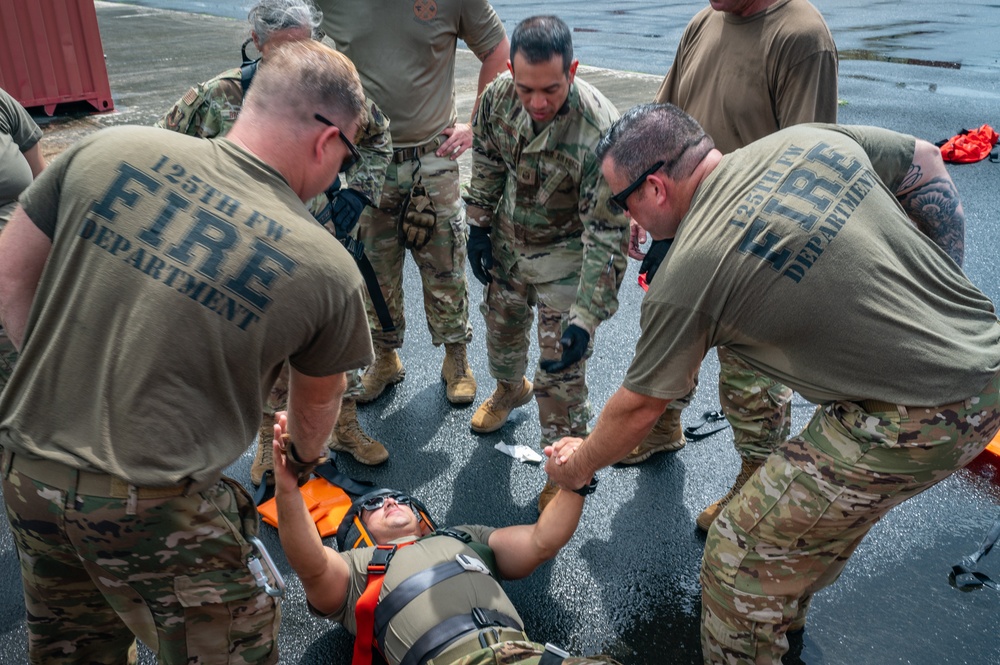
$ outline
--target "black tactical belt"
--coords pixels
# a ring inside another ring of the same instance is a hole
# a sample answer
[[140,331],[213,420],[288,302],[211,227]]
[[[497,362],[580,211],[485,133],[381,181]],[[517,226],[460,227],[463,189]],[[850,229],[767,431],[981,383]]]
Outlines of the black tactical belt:
[[392,160],[396,164],[414,160],[436,149],[442,145],[443,141],[441,137],[437,137],[424,145],[394,149]]

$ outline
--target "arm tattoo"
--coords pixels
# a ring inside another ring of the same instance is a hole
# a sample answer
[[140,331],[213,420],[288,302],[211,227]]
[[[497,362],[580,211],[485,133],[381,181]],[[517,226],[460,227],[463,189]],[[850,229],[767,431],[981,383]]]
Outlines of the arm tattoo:
[[907,173],[897,191],[902,191],[910,188],[917,184],[922,175],[922,171],[920,165],[912,163]]
[[498,44],[481,54],[476,55],[481,62],[484,62],[499,48],[500,44]]
[[[949,179],[938,177],[928,181],[899,197],[900,204],[922,232],[954,259],[959,266],[963,265],[964,253],[965,218],[960,206],[960,200],[954,185]],[[907,180],[913,172],[915,167],[911,167]]]

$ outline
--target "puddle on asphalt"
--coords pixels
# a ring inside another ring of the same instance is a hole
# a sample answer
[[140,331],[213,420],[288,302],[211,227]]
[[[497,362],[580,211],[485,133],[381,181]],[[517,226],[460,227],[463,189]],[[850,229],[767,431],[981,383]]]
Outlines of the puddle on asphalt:
[[962,62],[934,60],[888,55],[877,51],[862,49],[845,49],[838,52],[840,60],[852,60],[886,62],[890,63],[923,66],[957,70],[962,68]]

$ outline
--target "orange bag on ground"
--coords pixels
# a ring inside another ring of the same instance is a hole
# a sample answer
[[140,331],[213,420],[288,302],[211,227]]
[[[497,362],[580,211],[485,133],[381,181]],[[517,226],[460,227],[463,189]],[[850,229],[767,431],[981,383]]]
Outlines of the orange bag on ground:
[[939,145],[944,161],[955,163],[970,163],[977,162],[987,157],[998,140],[998,134],[990,125],[984,124],[980,128],[971,130],[963,130],[957,135]]
[[[321,537],[328,537],[335,534],[340,523],[346,514],[352,503],[352,498],[342,489],[332,484],[324,478],[314,477],[301,487],[300,491],[307,509],[316,525]],[[278,519],[275,499],[273,497],[258,506],[258,510],[264,522],[278,529]]]

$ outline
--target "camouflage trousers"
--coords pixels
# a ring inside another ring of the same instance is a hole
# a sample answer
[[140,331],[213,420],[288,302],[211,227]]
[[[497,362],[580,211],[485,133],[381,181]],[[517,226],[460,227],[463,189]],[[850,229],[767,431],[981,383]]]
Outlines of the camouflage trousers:
[[719,396],[723,412],[732,427],[735,446],[742,458],[762,462],[789,437],[791,422],[791,404],[793,393],[790,389],[757,372],[735,354],[724,347],[718,347],[717,351],[720,363]]
[[[481,649],[449,663],[439,663],[437,659],[430,661],[429,665],[538,665],[544,652],[544,645],[531,642],[517,641],[498,642],[491,646]],[[615,660],[603,656],[594,658],[570,657],[562,660],[563,665],[616,664]]]
[[16,456],[14,466],[4,473],[3,492],[8,517],[19,556],[26,608],[30,663],[41,664],[134,664],[134,639],[139,638],[164,664],[275,663],[278,659],[276,637],[280,616],[276,601],[257,587],[246,563],[252,549],[244,535],[254,535],[257,517],[251,498],[236,482],[226,479],[204,491],[186,496],[130,500],[79,494],[71,482],[47,484],[18,471]]
[[368,207],[359,222],[358,235],[373,266],[396,329],[390,333],[382,332],[370,298],[366,295],[366,306],[374,344],[383,348],[401,348],[406,326],[404,314],[403,273],[406,250],[397,241],[397,221],[403,201],[410,191],[416,176],[420,178],[433,202],[437,217],[435,228],[429,242],[420,250],[409,250],[422,279],[424,313],[434,346],[449,343],[468,343],[473,335],[469,321],[467,283],[465,270],[467,230],[459,186],[459,168],[457,162],[436,156],[432,151],[416,159],[388,165],[379,208]]
[[[490,373],[497,380],[517,381],[526,375],[534,307],[538,310],[537,336],[541,360],[560,359],[562,350],[560,340],[579,288],[579,275],[571,275],[558,281],[539,284],[526,283],[517,273],[516,266],[509,275],[498,264],[492,269],[493,281],[486,285],[480,309],[486,322],[486,339]],[[534,394],[538,407],[543,447],[565,436],[584,436],[589,433],[590,408],[586,378],[586,361],[593,353],[593,337],[583,359],[562,372],[550,373],[536,365],[534,380]]]
[[978,456],[1000,427],[1000,374],[978,394],[962,402],[935,407],[907,407],[867,402],[835,402],[819,407],[807,427],[773,453],[709,529],[701,571],[702,597],[702,644],[705,663],[776,665],[789,647],[785,636],[790,624],[803,622],[813,593],[835,582],[855,549],[874,524],[892,508],[937,483]]

